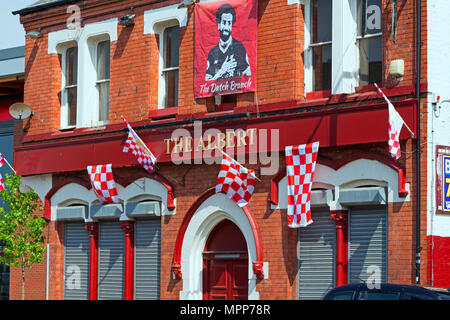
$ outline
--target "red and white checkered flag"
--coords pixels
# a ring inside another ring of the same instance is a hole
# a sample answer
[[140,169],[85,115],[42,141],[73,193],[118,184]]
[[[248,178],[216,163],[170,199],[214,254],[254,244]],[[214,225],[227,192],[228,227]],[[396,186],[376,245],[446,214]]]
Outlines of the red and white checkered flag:
[[151,174],[155,169],[156,159],[152,153],[132,128],[129,124],[124,117],[122,117],[127,126],[129,130],[129,134],[124,146],[123,152],[128,152],[131,150],[134,155],[141,166],[145,169]]
[[93,189],[95,194],[102,204],[118,203],[120,202],[114,180],[112,171],[112,167],[111,163],[106,165],[88,166],[87,169]]
[[311,218],[310,202],[311,198],[311,192],[319,146],[319,142],[314,142],[314,143],[285,147],[287,176],[288,198],[288,207],[287,212],[288,226],[292,228],[305,227],[313,222]]
[[400,159],[401,153],[399,138],[401,130],[404,124],[406,125],[404,121],[393,105],[376,83],[373,83],[377,89],[379,93],[381,93],[384,99],[388,103],[389,116],[388,139],[389,152],[390,152],[392,157],[396,160]]
[[0,173],[0,191],[2,191],[3,190],[5,186],[4,185],[4,181],[2,176]]
[[223,192],[227,194],[227,196],[241,207],[243,207],[247,205],[254,191],[255,179],[254,171],[246,168],[233,159],[228,155],[222,151],[222,165],[216,183],[216,193]]
[[6,162],[6,161],[3,155],[0,153],[0,167],[4,165]]

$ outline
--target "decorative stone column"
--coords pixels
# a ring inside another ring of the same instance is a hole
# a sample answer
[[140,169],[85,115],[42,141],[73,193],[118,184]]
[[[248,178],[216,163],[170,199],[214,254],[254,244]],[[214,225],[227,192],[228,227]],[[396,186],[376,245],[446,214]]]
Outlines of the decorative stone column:
[[90,240],[90,246],[89,267],[89,300],[98,300],[98,222],[86,222],[85,229],[89,232]]
[[336,286],[344,285],[348,283],[348,218],[348,210],[332,210],[330,218],[335,221],[336,225]]
[[130,220],[124,220],[126,221],[121,221],[120,225],[124,232],[125,240],[125,268],[124,273],[125,271],[124,286],[124,300],[134,300],[134,231],[134,225],[135,227],[134,221]]

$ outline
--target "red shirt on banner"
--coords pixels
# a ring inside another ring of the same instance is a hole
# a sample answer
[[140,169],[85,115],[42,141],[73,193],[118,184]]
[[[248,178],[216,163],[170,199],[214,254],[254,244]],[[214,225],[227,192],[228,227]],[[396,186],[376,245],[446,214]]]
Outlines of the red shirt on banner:
[[194,63],[195,73],[195,97],[197,98],[256,91],[256,46],[257,24],[257,0],[232,0],[215,2],[197,3],[195,7],[195,59]]

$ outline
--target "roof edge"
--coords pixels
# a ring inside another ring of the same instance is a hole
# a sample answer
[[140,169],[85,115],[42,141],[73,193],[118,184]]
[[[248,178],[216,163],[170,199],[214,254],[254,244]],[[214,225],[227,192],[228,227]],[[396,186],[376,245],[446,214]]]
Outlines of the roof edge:
[[39,5],[31,7],[28,7],[18,10],[12,12],[13,15],[18,15],[16,14],[22,15],[20,16],[25,15],[40,11],[54,7],[70,4],[78,2],[80,2],[83,0],[59,0],[52,2]]

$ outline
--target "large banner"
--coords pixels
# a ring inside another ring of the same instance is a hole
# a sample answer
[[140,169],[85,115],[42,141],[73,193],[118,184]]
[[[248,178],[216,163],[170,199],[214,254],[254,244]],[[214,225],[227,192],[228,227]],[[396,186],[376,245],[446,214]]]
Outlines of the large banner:
[[257,0],[230,0],[228,1],[200,2],[195,5],[195,59],[194,63],[195,73],[194,77],[195,97],[197,98],[256,91],[256,58],[257,20]]

